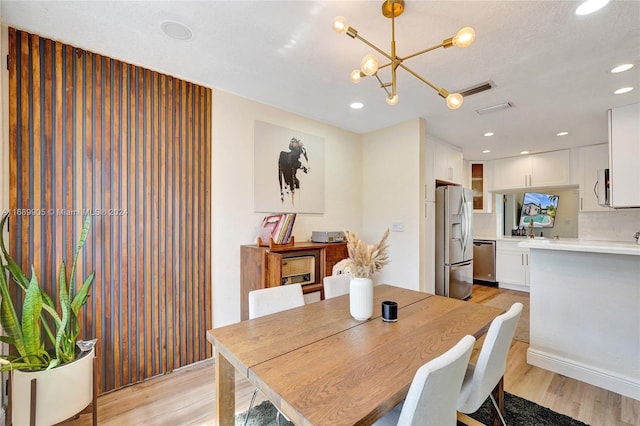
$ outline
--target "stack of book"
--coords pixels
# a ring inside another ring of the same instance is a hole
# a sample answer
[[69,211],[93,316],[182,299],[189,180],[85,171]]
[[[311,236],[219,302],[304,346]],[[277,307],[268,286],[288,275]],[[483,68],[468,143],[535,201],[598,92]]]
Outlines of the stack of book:
[[271,238],[274,244],[285,244],[290,241],[292,234],[292,230],[296,217],[296,213],[283,213],[279,214],[275,214],[267,216],[263,219],[262,225],[259,237],[262,242],[268,245]]

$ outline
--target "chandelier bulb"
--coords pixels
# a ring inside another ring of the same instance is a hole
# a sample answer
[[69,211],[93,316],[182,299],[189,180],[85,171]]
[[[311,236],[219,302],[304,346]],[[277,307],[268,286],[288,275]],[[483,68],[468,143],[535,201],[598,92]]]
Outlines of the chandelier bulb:
[[466,48],[474,42],[475,38],[475,30],[471,27],[465,27],[460,29],[454,37],[452,41],[455,46],[462,48]]
[[451,93],[446,97],[446,101],[448,108],[455,110],[462,106],[463,102],[463,97],[461,94],[457,93]]
[[365,75],[358,69],[354,70],[353,70],[350,75],[350,78],[353,83],[359,83]]
[[349,27],[346,19],[342,16],[338,16],[334,18],[333,25],[333,29],[336,33],[341,34],[346,33]]
[[376,56],[371,54],[363,57],[360,66],[361,66],[361,70],[365,75],[370,76],[375,74],[378,70],[379,65],[378,60]]
[[393,106],[397,104],[398,102],[398,95],[396,94],[389,94],[386,99],[386,103],[390,106]]

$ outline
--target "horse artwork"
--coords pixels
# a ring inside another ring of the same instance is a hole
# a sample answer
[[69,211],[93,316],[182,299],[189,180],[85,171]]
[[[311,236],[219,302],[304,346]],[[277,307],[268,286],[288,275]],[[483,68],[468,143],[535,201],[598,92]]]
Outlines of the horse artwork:
[[[254,136],[254,191],[255,211],[269,213],[324,213],[325,183],[325,142],[322,137],[260,121],[255,121]],[[277,179],[275,173],[277,169]]]
[[[308,158],[306,150],[303,144],[300,140],[293,137],[289,143],[289,151],[280,151],[278,161],[278,178],[280,190],[280,198],[282,203],[284,203],[285,193],[291,196],[291,203],[295,206],[295,191],[300,189],[300,181],[297,176],[298,169],[307,174],[311,170],[308,166]],[[304,157],[305,165],[301,161],[301,157]]]

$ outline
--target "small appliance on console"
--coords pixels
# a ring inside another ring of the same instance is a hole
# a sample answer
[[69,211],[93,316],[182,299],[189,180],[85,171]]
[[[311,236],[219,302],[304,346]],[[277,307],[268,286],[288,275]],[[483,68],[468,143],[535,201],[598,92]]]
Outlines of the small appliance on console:
[[313,231],[311,241],[319,243],[336,243],[345,241],[345,237],[343,231]]

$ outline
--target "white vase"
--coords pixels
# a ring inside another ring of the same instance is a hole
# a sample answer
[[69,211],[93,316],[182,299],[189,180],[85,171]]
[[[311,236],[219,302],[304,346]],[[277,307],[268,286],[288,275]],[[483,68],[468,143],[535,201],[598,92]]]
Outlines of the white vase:
[[373,311],[373,281],[369,278],[353,277],[350,282],[350,313],[355,320],[363,321],[371,318]]
[[12,420],[14,425],[29,425],[31,401],[30,394],[31,380],[36,378],[36,425],[50,425],[58,423],[71,417],[80,412],[92,402],[93,390],[93,361],[95,354],[95,347],[70,363],[48,370],[33,372],[25,372],[16,370],[11,372],[12,377],[11,382]]

